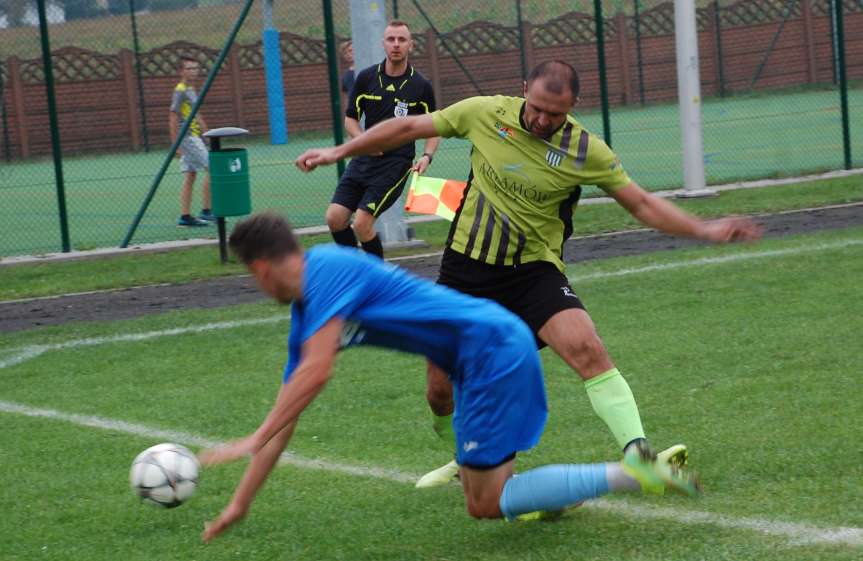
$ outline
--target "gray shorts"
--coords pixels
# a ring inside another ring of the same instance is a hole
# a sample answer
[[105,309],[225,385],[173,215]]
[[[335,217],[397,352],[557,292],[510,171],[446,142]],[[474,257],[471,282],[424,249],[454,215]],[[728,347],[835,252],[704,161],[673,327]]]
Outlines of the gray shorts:
[[183,141],[180,146],[181,153],[180,162],[180,169],[182,173],[192,172],[196,172],[209,167],[208,158],[208,152],[205,144],[201,137],[188,135]]

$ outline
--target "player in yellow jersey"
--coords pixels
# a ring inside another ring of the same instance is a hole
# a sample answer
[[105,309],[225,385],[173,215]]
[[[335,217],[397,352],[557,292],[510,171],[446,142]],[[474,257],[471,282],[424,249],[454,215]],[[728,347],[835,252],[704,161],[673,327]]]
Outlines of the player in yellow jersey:
[[[201,136],[202,132],[206,132],[207,126],[200,110],[190,124],[189,129],[178,150],[181,172],[185,175],[181,193],[181,214],[177,226],[186,227],[207,226],[216,219],[211,210],[211,200],[208,155],[208,151]],[[169,116],[169,122],[171,141],[175,141],[180,129],[190,116],[192,108],[198,98],[195,88],[200,76],[200,63],[195,59],[188,57],[181,57],[180,62],[181,81],[176,85],[172,97]],[[192,216],[190,211],[193,188],[199,170],[204,172],[202,188],[202,211],[198,217]]]
[[[731,218],[706,222],[690,215],[669,202],[640,188],[625,172],[618,158],[603,141],[586,130],[570,113],[578,100],[579,83],[576,71],[564,61],[549,61],[536,66],[524,84],[524,98],[500,96],[468,98],[433,114],[388,121],[338,147],[308,150],[297,159],[297,166],[305,172],[350,156],[378,152],[415,139],[437,136],[466,138],[472,142],[471,171],[464,197],[453,222],[442,261],[438,282],[467,294],[495,300],[524,320],[532,329],[539,347],[548,345],[581,376],[595,412],[604,421],[625,453],[633,445],[645,445],[645,435],[636,403],[628,384],[614,365],[590,317],[566,278],[562,256],[563,245],[572,233],[572,216],[584,185],[597,185],[642,223],[663,232],[715,242],[758,239],[761,228],[745,218]],[[451,431],[452,391],[444,372],[429,362],[427,395],[439,434]],[[442,485],[456,475],[459,467],[453,462],[421,478],[418,486]],[[684,465],[688,454],[684,445],[676,445],[660,454],[664,461]]]

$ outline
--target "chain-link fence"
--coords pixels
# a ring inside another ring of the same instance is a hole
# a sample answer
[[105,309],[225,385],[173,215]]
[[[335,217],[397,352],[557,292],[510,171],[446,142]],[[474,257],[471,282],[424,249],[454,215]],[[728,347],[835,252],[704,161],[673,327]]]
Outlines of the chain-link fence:
[[[601,24],[610,129],[604,131],[594,1],[532,1],[388,0],[387,13],[409,23],[416,43],[410,60],[432,83],[440,107],[478,93],[520,95],[523,75],[537,63],[556,57],[571,61],[581,73],[582,90],[576,116],[593,132],[608,135],[634,179],[649,189],[680,187],[682,174],[672,2],[653,0],[604,0]],[[120,244],[170,146],[169,110],[182,56],[194,59],[209,74],[246,0],[46,0],[70,234],[74,250]],[[710,183],[837,169],[845,166],[836,55],[845,52],[852,131],[863,126],[863,0],[697,0],[706,169]],[[348,68],[344,58],[328,61],[322,3],[273,0],[272,24],[280,32],[278,45],[288,142],[272,145],[260,0],[240,29],[200,110],[208,127],[239,126],[252,132],[241,144],[249,148],[254,209],[282,209],[299,226],[319,225],[338,177],[334,168],[303,176],[292,167],[293,159],[309,146],[334,141],[328,65],[337,65],[338,76]],[[59,218],[47,100],[35,0],[6,0],[0,8],[0,256],[60,250]],[[177,229],[183,175],[174,159],[132,242],[136,243],[216,235],[212,227]],[[429,174],[464,179],[468,172],[468,150],[465,142],[446,140]],[[342,45],[350,33],[349,0],[332,1],[336,45]],[[863,137],[851,134],[853,165],[863,165]],[[830,6],[841,1],[844,9],[842,42]],[[193,213],[202,209],[200,177],[194,188]]]

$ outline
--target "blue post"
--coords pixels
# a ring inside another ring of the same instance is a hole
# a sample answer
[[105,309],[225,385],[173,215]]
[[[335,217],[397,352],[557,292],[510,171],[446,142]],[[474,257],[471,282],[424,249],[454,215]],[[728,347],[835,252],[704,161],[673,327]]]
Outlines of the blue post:
[[264,31],[262,39],[263,43],[265,74],[268,102],[268,110],[271,144],[286,144],[288,139],[287,122],[284,98],[279,33],[273,26],[272,17],[272,0],[266,0],[262,3]]

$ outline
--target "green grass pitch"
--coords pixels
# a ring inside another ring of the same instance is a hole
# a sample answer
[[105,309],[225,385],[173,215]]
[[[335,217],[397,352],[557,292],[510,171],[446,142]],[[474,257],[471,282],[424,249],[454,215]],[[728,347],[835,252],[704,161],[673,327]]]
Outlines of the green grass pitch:
[[[209,547],[198,541],[202,525],[226,504],[244,465],[205,469],[197,495],[183,507],[167,512],[139,504],[128,488],[127,473],[132,457],[160,439],[82,426],[62,420],[1,412],[0,455],[5,480],[0,501],[0,556],[4,561],[90,559],[230,559],[689,560],[693,559],[854,560],[863,555],[863,491],[856,421],[863,417],[859,393],[859,280],[863,274],[863,229],[855,228],[747,245],[696,249],[586,263],[568,270],[613,357],[635,391],[648,434],[657,446],[686,441],[706,486],[703,498],[611,498],[598,506],[580,508],[555,523],[510,523],[469,519],[458,486],[420,492],[407,483],[287,465],[276,469],[245,522]],[[12,403],[190,433],[221,441],[253,431],[271,405],[279,384],[289,324],[287,320],[159,337],[140,334],[217,322],[259,320],[288,313],[273,303],[177,313],[106,324],[79,324],[6,334],[0,341],[0,366],[28,347],[139,333],[141,341],[76,343],[0,369],[0,410]],[[355,349],[341,354],[333,381],[302,418],[289,451],[302,457],[419,475],[450,456],[433,435],[424,398],[424,362],[416,357],[370,349]],[[550,462],[601,461],[618,456],[612,437],[593,413],[580,382],[554,354],[543,351],[551,416],[541,445],[518,459],[522,469]],[[846,537],[829,545],[829,535]]]

